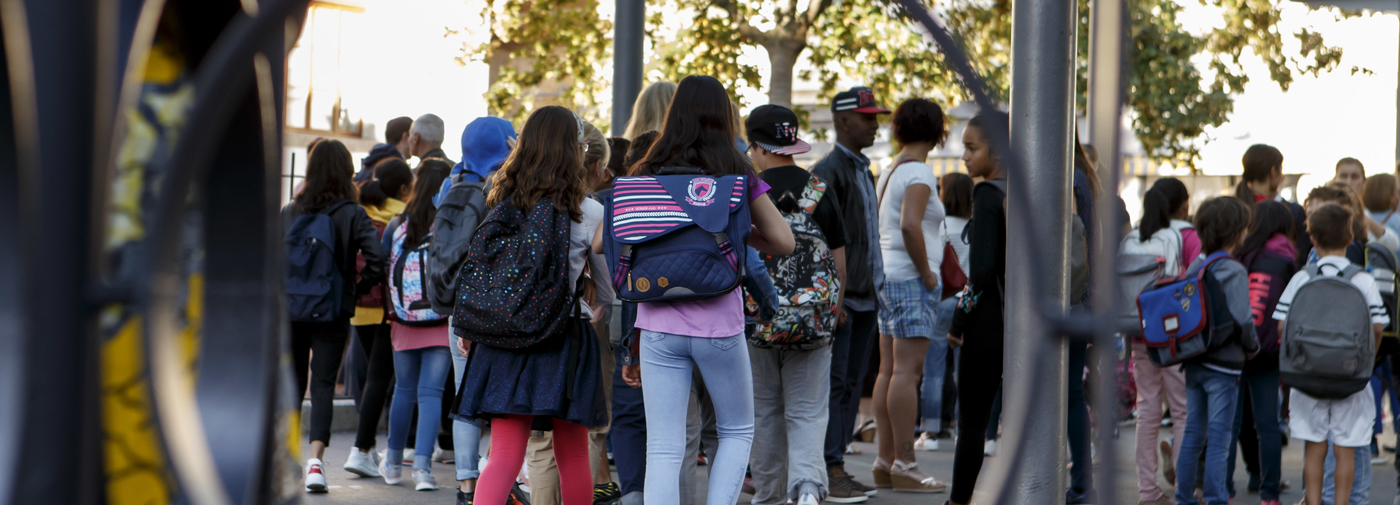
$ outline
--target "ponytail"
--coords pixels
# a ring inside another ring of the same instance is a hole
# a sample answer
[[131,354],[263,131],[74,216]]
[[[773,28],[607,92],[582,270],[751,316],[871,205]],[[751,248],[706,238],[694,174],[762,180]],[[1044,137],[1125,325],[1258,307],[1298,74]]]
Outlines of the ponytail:
[[380,180],[376,179],[364,183],[360,190],[359,201],[361,205],[368,207],[380,207],[387,201],[389,197],[384,191]]
[[1172,214],[1188,202],[1190,195],[1184,183],[1177,179],[1169,177],[1165,177],[1157,180],[1144,196],[1144,210],[1142,219],[1139,225],[1139,237],[1142,242],[1147,242],[1157,231],[1169,228]]
[[1237,184],[1234,197],[1242,201],[1248,206],[1252,208],[1258,199],[1257,195],[1248,185],[1248,183],[1243,180]]
[[1139,240],[1145,244],[1157,231],[1170,227],[1170,217],[1172,210],[1167,196],[1155,186],[1146,192],[1144,199],[1144,211],[1139,227]]

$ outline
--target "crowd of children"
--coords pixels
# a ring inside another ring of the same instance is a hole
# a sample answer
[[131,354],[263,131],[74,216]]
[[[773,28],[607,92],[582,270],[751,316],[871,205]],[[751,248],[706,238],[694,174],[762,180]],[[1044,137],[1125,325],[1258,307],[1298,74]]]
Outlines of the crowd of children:
[[[861,503],[883,490],[949,494],[949,504],[968,504],[997,432],[1005,347],[1006,183],[994,139],[1006,136],[1007,115],[990,111],[968,121],[960,139],[966,173],[937,177],[926,160],[950,135],[943,108],[928,99],[907,99],[889,117],[891,137],[901,148],[877,179],[863,150],[873,145],[885,113],[868,87],[839,92],[831,103],[836,144],[808,170],[793,159],[812,148],[798,136],[799,115],[780,105],[762,105],[741,119],[720,81],[693,75],[676,84],[654,83],[639,97],[625,135],[608,139],[565,107],[534,109],[519,132],[501,118],[477,118],[462,133],[463,162],[453,163],[441,155],[442,125],[433,115],[391,122],[389,143],[378,145],[357,176],[346,147],[331,139],[312,144],[306,181],[283,213],[288,258],[287,295],[298,384],[313,394],[306,490],[327,491],[322,455],[329,441],[330,401],[351,328],[368,362],[367,381],[357,388],[361,424],[345,470],[397,485],[407,464],[416,490],[437,490],[432,457],[456,462],[457,503],[520,501],[522,466],[535,504],[693,504],[697,459],[709,464],[708,504],[732,504],[748,493],[755,504]],[[1385,330],[1393,327],[1396,250],[1400,248],[1400,184],[1391,174],[1364,178],[1364,166],[1349,157],[1338,164],[1336,182],[1313,190],[1301,206],[1278,199],[1284,156],[1275,148],[1257,144],[1243,155],[1244,175],[1234,195],[1209,199],[1193,210],[1185,183],[1162,177],[1144,194],[1142,220],[1129,231],[1100,230],[1094,205],[1101,191],[1091,149],[1075,142],[1071,307],[1083,311],[1111,297],[1090,291],[1096,236],[1120,239],[1121,318],[1141,331],[1125,331],[1136,394],[1136,461],[1140,504],[1227,504],[1235,494],[1233,475],[1238,452],[1264,505],[1277,504],[1288,485],[1279,468],[1285,434],[1307,443],[1304,485],[1308,505],[1366,503],[1384,390],[1396,404]],[[1085,382],[1087,346],[1069,348],[1069,504],[1094,502]],[[869,363],[876,363],[871,404],[878,451],[868,485],[845,470]],[[949,483],[919,468],[915,450],[938,450],[938,439],[957,433]],[[375,426],[388,404],[388,451],[375,452]],[[480,465],[482,430],[490,432],[489,465]],[[1170,440],[1159,436],[1164,411],[1170,411]],[[1169,497],[1157,480],[1159,468],[1176,493]]]

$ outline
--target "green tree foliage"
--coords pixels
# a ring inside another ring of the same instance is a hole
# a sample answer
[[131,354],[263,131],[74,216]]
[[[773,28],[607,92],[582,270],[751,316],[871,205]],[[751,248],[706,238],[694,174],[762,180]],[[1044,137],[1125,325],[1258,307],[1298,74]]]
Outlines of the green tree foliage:
[[[482,15],[489,28],[489,40],[476,44],[466,43],[457,62],[484,61],[493,64],[492,82],[486,96],[490,113],[509,119],[520,125],[528,112],[541,105],[556,104],[572,108],[587,120],[604,131],[609,127],[608,111],[599,110],[598,97],[610,89],[610,77],[602,72],[611,59],[612,23],[598,15],[598,0],[487,0]],[[448,28],[447,36],[457,35],[462,31]]]

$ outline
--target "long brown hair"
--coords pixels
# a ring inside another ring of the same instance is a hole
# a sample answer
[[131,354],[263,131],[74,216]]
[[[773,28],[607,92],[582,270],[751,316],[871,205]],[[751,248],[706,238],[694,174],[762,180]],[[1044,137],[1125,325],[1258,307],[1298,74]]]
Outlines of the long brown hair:
[[350,152],[339,140],[325,139],[315,145],[310,152],[303,190],[296,198],[295,203],[302,212],[309,213],[318,212],[341,200],[358,201],[358,191],[352,180],[355,170]]
[[492,188],[487,197],[487,204],[493,207],[507,200],[522,210],[527,210],[544,197],[548,197],[559,211],[567,211],[575,222],[582,222],[581,204],[586,195],[584,157],[580,132],[581,121],[569,109],[559,106],[544,106],[531,113],[520,133],[518,145],[511,152],[499,170],[493,174]]
[[1091,197],[1098,198],[1101,190],[1099,177],[1096,166],[1086,153],[1084,144],[1079,141],[1078,132],[1076,128],[1075,134],[1074,167],[1083,171],[1091,193]]
[[415,247],[430,234],[431,227],[438,208],[431,202],[454,166],[445,159],[434,157],[422,160],[418,167],[412,195],[403,214],[408,227],[404,243],[404,248]]
[[660,134],[642,161],[632,168],[632,175],[654,175],[663,167],[695,167],[712,176],[741,175],[749,173],[750,161],[736,146],[735,120],[731,101],[723,85],[714,77],[692,74],[680,82]]

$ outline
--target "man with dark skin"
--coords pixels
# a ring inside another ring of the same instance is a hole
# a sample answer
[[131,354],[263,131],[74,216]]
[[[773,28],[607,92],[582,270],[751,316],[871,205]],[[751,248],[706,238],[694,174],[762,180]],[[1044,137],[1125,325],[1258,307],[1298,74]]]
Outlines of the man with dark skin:
[[873,91],[866,87],[857,87],[837,94],[832,103],[836,147],[812,167],[812,173],[825,182],[839,201],[846,232],[847,281],[845,299],[838,315],[838,327],[833,336],[828,427],[824,450],[829,480],[829,495],[826,501],[837,503],[861,503],[875,494],[875,488],[859,483],[844,470],[844,451],[852,440],[861,392],[871,348],[877,334],[878,290],[883,281],[883,264],[879,246],[877,196],[869,159],[860,152],[874,143],[879,126],[878,115],[890,112],[878,106]]

